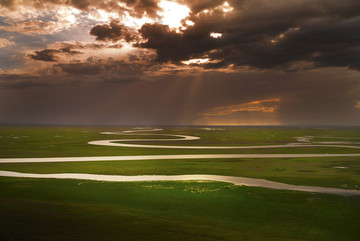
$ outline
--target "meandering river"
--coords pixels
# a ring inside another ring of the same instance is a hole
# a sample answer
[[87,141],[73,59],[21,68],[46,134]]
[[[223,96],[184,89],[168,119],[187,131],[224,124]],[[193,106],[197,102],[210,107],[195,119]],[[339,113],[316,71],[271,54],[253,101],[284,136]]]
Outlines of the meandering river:
[[[293,185],[261,179],[248,178],[242,177],[215,175],[150,175],[132,176],[110,175],[70,173],[40,174],[5,171],[0,171],[0,176],[7,177],[42,178],[69,179],[75,179],[101,181],[121,182],[158,181],[197,181],[201,180],[212,181],[227,182],[239,185],[251,186],[275,189],[301,191],[343,195],[360,195],[360,190],[353,190],[312,186]],[[20,163],[63,162],[78,162],[101,161],[157,160],[164,159],[199,159],[222,158],[283,158],[306,157],[349,157],[360,156],[360,153],[353,153],[349,154],[205,154],[171,155],[153,155],[131,156],[108,156],[86,157],[65,157],[43,158],[1,158],[0,163]],[[309,147],[325,146],[329,147],[343,147],[360,149],[360,146],[346,145],[329,145],[328,143],[325,145],[313,144],[291,143],[283,145],[249,146],[180,146],[158,145],[143,145],[120,143],[126,141],[168,141],[191,140],[196,140],[200,139],[199,137],[182,135],[162,134],[156,134],[154,135],[170,136],[176,138],[160,139],[128,139],[106,140],[92,141],[88,144],[98,145],[145,148],[207,149],[251,149],[258,148]],[[120,134],[136,132],[153,131],[161,131],[161,129],[153,129],[151,130],[132,130],[119,133],[115,132],[104,132],[101,134]],[[146,134],[135,134],[138,135],[148,135]]]

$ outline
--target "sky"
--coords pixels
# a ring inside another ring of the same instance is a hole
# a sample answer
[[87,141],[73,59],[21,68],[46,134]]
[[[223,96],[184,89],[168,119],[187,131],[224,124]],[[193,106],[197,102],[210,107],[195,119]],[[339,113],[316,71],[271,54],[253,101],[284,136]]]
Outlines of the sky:
[[360,125],[360,0],[352,0],[145,0],[0,0],[0,124],[125,125]]

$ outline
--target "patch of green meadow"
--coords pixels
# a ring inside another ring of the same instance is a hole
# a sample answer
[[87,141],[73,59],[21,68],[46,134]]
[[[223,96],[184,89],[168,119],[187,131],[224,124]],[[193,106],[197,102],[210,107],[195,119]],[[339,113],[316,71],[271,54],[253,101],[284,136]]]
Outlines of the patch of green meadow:
[[244,240],[253,241],[257,240],[330,241],[354,241],[360,238],[359,222],[360,208],[360,197],[349,197],[247,187],[240,187],[220,182],[157,182],[119,183],[70,180],[30,179],[20,178],[0,178],[0,240],[50,240],[54,241],[71,240],[219,240]]

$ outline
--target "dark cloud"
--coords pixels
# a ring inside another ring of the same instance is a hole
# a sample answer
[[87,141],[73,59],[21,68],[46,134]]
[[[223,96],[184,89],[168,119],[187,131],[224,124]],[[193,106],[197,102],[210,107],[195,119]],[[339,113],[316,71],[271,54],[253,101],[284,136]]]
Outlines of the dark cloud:
[[167,25],[155,24],[144,24],[140,30],[142,37],[146,39],[146,42],[135,45],[137,46],[147,48],[155,49],[157,52],[157,60],[163,62],[172,61],[176,62],[194,57],[198,57],[203,55],[208,50],[216,48],[216,46],[219,46],[218,41],[219,40],[209,37],[210,31],[204,27],[204,29],[199,29],[199,31],[194,30],[188,30],[183,33],[178,33],[174,30],[170,30]]
[[[272,1],[264,0],[229,0],[232,11],[225,13],[222,8],[225,1],[219,0],[182,0],[178,2],[188,5],[192,12],[188,19],[194,22],[195,26],[189,26],[186,30],[174,31],[161,24],[145,24],[138,33],[119,22],[114,20],[108,24],[98,25],[92,28],[90,32],[98,41],[113,42],[124,40],[129,42],[138,41],[137,47],[153,49],[158,53],[157,61],[179,63],[184,60],[203,57],[210,58],[212,62],[203,66],[207,68],[217,68],[231,65],[238,66],[248,66],[261,69],[280,68],[288,71],[301,70],[309,68],[332,66],[344,66],[358,70],[360,65],[360,35],[358,30],[360,26],[360,2],[356,0],[337,1],[333,0],[300,0],[296,1],[276,0]],[[59,0],[42,0],[40,1],[25,1],[20,4],[29,4],[42,8],[46,3],[71,5],[79,9],[86,11],[93,8],[116,11],[120,14],[128,13],[132,16],[140,17],[145,15],[156,18],[159,10],[158,0],[123,0],[119,6],[118,1],[75,0],[71,1]],[[16,31],[31,34],[44,34],[44,29],[55,29],[54,23],[37,20],[33,20],[2,28],[7,31]],[[50,53],[43,52],[44,56],[33,56],[50,62],[55,60]],[[9,8],[14,7],[14,1],[8,0],[1,0],[1,5]],[[221,38],[215,39],[209,36],[213,32],[223,34]],[[139,33],[144,40],[139,41]],[[201,12],[206,9],[208,13]]]
[[92,43],[86,44],[79,42],[72,43],[64,42],[58,42],[52,45],[57,49],[50,48],[52,49],[46,49],[38,51],[35,51],[35,53],[26,56],[34,60],[37,60],[49,62],[57,62],[61,60],[61,56],[59,55],[65,55],[66,57],[71,56],[73,56],[84,53],[78,50],[84,50],[89,49],[98,50],[106,48],[120,48],[123,46],[120,44],[112,44],[110,45],[106,44],[102,44]]
[[[155,24],[145,24],[139,32],[146,41],[138,46],[153,49],[157,51],[159,61],[171,61],[179,64],[179,61],[201,56],[216,60],[217,64],[212,63],[205,66],[209,68],[223,67],[232,64],[236,66],[249,66],[262,69],[271,68],[282,68],[286,70],[294,69],[293,65],[303,62],[313,63],[313,67],[320,66],[345,66],[356,69],[360,69],[360,32],[356,30],[360,29],[360,2],[355,0],[337,1],[331,0],[327,1],[323,0],[309,1],[311,0],[290,1],[278,0],[274,1],[258,0],[244,0],[240,1],[229,1],[234,11],[225,14],[219,7],[219,1],[195,1],[200,4],[191,4],[195,12],[188,18],[196,24],[181,32],[176,32],[163,25]],[[210,32],[223,33],[221,38],[215,39],[210,37]],[[209,14],[198,12],[204,9],[209,9]]]
[[126,3],[126,5],[134,10],[134,12],[132,12],[132,15],[139,17],[144,16],[142,15],[146,14],[151,17],[157,17],[157,11],[161,10],[160,9],[158,6],[158,4],[159,0],[123,0],[124,3]]
[[115,60],[111,58],[105,59],[94,57],[90,57],[84,62],[78,62],[55,64],[53,67],[54,71],[60,70],[65,73],[73,75],[86,76],[92,75],[97,76],[101,76],[102,80],[108,79],[112,79],[117,76],[142,76],[145,71],[153,71],[158,70],[158,66],[147,59],[145,54],[140,55],[142,56],[130,55],[127,60]]
[[135,35],[133,31],[129,28],[119,22],[115,20],[112,20],[109,25],[105,24],[103,25],[98,25],[93,27],[90,32],[91,35],[96,36],[96,40],[101,41],[110,41],[115,42],[122,39],[126,40],[127,42],[131,41],[135,39]]
[[93,1],[89,0],[73,0],[71,1],[70,1],[72,6],[73,6],[79,9],[86,9],[91,5]]
[[61,50],[69,49],[70,50],[82,50],[89,49],[98,50],[106,48],[121,48],[122,46],[122,45],[118,43],[116,44],[110,44],[104,43],[106,44],[100,43],[91,43],[73,42],[55,42],[57,43],[53,44],[55,47]]
[[184,3],[191,9],[192,13],[196,14],[206,9],[212,9],[224,3],[226,1],[222,0],[196,0],[198,1],[190,0],[185,0]]
[[55,53],[59,53],[58,52],[57,50],[49,49],[44,49],[46,50],[36,51],[35,50],[35,54],[30,54],[27,56],[31,58],[31,59],[43,61],[50,62],[55,62],[56,60]]
[[15,6],[15,2],[16,4],[15,0],[0,0],[0,6],[1,6],[13,9]]
[[46,49],[39,51],[35,51],[35,53],[34,54],[30,54],[27,56],[34,60],[36,60],[48,62],[54,62],[58,61],[59,57],[58,58],[57,54],[64,54],[73,56],[74,55],[81,54],[81,52],[79,51],[72,50],[70,46],[65,47],[60,49]]

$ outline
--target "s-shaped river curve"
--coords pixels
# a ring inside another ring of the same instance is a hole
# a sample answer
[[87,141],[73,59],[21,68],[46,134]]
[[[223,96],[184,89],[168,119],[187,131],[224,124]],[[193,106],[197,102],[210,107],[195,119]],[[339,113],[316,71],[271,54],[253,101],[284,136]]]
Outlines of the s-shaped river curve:
[[[144,181],[179,181],[202,180],[228,182],[238,185],[252,186],[275,189],[301,191],[343,195],[360,195],[360,190],[354,190],[308,186],[292,185],[260,179],[215,175],[150,175],[132,176],[110,175],[87,174],[71,173],[45,174],[40,174],[24,173],[5,171],[0,171],[0,176],[7,177],[42,178],[69,179],[94,180],[99,181],[125,182]],[[113,161],[130,160],[173,159],[230,158],[278,158],[301,157],[321,157],[360,156],[360,152],[353,154],[206,154],[184,155],[157,155],[135,156],[116,156],[94,157],[68,157],[46,158],[1,158],[0,163],[22,163],[45,162],[66,162],[89,161]],[[154,148],[170,148],[193,149],[243,149],[266,148],[293,147],[311,147],[322,146],[354,148],[360,149],[360,146],[338,145],[318,145],[291,143],[284,145],[252,146],[174,146],[152,145],[141,145],[121,143],[115,143],[113,142],[132,141],[167,141],[190,140],[197,140],[201,138],[192,136],[165,134],[154,134],[157,135],[177,137],[172,139],[125,139],[93,141],[87,144],[112,146]],[[119,134],[148,131],[159,131],[163,129],[154,129],[152,130],[140,130],[126,131],[121,133],[111,132],[104,132],[101,134]],[[148,135],[146,134],[135,134],[138,135]]]
[[[104,140],[100,140],[88,142],[88,144],[94,145],[107,146],[124,147],[147,148],[154,148],[177,149],[257,149],[280,148],[286,148],[309,147],[332,147],[351,148],[360,149],[360,146],[346,145],[333,145],[321,144],[323,145],[315,144],[291,143],[280,145],[267,145],[245,146],[187,146],[165,145],[148,145],[138,144],[118,143],[121,142],[126,142],[149,141],[153,142],[160,141],[180,141],[199,140],[200,137],[184,135],[166,134],[152,134],[150,135],[166,136],[176,137],[177,138],[157,139],[126,139]],[[124,134],[131,133],[149,131],[162,131],[162,129],[153,129],[151,130],[135,130],[119,132],[101,132],[101,134],[114,135]],[[148,135],[150,134],[131,134],[134,135]],[[356,155],[360,156],[360,153]],[[270,155],[269,153],[265,155]]]

